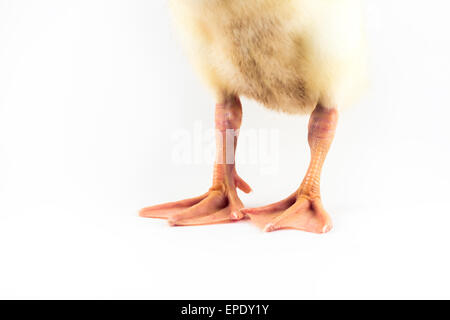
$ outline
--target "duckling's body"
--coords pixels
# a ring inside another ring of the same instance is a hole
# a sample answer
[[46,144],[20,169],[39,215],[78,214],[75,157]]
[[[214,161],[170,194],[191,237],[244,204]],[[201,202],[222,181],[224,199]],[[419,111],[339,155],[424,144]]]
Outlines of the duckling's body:
[[[250,217],[252,221],[267,231],[290,228],[319,233],[328,232],[332,227],[331,218],[322,206],[320,191],[320,177],[323,164],[333,140],[338,120],[338,107],[347,106],[358,96],[365,84],[365,56],[360,0],[171,0],[172,8],[190,54],[204,78],[217,95],[215,123],[217,131],[217,153],[212,186],[208,192],[198,197],[143,209],[140,214],[145,217],[169,219],[170,225],[193,225],[219,223],[235,221]],[[262,103],[269,108],[290,113],[311,113],[308,138],[311,152],[310,166],[298,190],[284,200],[262,208],[245,209],[237,194],[236,188],[248,193],[252,190],[236,173],[234,157],[242,115],[240,96],[246,96]]]
[[357,97],[365,83],[365,63],[364,40],[361,15],[360,0],[171,0],[171,6],[176,21],[191,56],[204,78],[221,100],[228,95],[246,96],[262,103],[269,108],[292,113],[311,113],[318,103],[327,107],[347,106]]

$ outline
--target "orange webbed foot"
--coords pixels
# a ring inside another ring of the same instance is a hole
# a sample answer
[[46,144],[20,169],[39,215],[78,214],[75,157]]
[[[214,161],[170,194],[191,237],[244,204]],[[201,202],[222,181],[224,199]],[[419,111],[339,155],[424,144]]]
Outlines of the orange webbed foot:
[[242,107],[238,96],[226,96],[222,102],[216,105],[215,119],[217,152],[213,175],[213,186],[208,192],[201,196],[185,200],[145,208],[140,211],[140,216],[151,218],[159,218],[168,219],[170,225],[175,226],[183,226],[202,225],[231,222],[241,220],[247,217],[239,211],[244,207],[237,194],[237,187],[246,193],[251,192],[251,188],[236,172],[234,160],[234,155],[236,150],[236,146],[242,115]]
[[244,207],[237,194],[235,186],[247,193],[251,192],[251,188],[236,174],[234,176],[234,183],[231,188],[224,184],[220,184],[216,187],[211,188],[208,192],[198,197],[188,199],[149,207],[142,209],[139,213],[141,217],[167,219],[171,226],[187,226],[204,225],[233,222],[246,218],[245,214],[239,211]]
[[260,208],[254,208],[242,209],[241,212],[249,216],[252,222],[265,231],[270,232],[283,229],[295,229],[315,233],[328,233],[332,228],[332,222],[330,217],[323,207],[320,198],[309,199],[301,195],[294,194],[279,202]]

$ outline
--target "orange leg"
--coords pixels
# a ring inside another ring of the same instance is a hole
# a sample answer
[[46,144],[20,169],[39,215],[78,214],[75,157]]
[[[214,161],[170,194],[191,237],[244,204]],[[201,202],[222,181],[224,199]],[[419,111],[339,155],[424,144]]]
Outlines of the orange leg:
[[201,225],[219,223],[223,223],[240,220],[246,217],[240,210],[244,207],[237,194],[236,187],[247,193],[251,191],[249,185],[242,180],[236,172],[234,160],[238,134],[241,123],[242,115],[242,109],[240,101],[237,97],[232,97],[221,103],[216,105],[215,119],[216,133],[216,143],[217,147],[216,160],[214,167],[213,182],[212,186],[208,192],[198,197],[154,206],[142,209],[139,215],[143,217],[168,219],[169,223],[174,226]]
[[338,113],[336,109],[328,109],[319,105],[315,109],[310,118],[308,140],[311,151],[311,159],[309,167],[305,177],[299,189],[293,194],[287,198],[281,201],[261,208],[245,209],[240,211],[250,216],[251,220],[268,232],[283,229],[296,229],[316,233],[326,233],[332,229],[332,222],[328,214],[323,208],[320,193],[320,178],[322,167],[334,137],[338,119]]

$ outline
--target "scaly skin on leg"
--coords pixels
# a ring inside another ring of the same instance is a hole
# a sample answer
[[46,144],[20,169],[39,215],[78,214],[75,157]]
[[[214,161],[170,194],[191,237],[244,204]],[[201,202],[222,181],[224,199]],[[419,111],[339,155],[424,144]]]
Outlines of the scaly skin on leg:
[[216,135],[216,143],[217,147],[212,186],[208,192],[198,197],[154,206],[142,209],[139,215],[143,217],[167,219],[172,226],[203,225],[208,224],[232,222],[245,218],[244,214],[239,211],[244,207],[236,192],[236,187],[247,193],[251,191],[250,186],[246,183],[237,175],[234,161],[238,135],[242,117],[242,107],[238,97],[230,97],[223,102],[216,105],[215,117]]
[[249,215],[253,222],[268,232],[283,229],[296,229],[316,233],[326,233],[332,229],[332,221],[328,214],[323,208],[320,193],[320,178],[322,167],[334,137],[338,120],[338,113],[336,109],[328,109],[319,105],[315,109],[310,118],[308,140],[311,151],[311,159],[309,167],[304,179],[298,190],[287,198],[274,204],[259,208],[247,209],[240,210],[245,214]]

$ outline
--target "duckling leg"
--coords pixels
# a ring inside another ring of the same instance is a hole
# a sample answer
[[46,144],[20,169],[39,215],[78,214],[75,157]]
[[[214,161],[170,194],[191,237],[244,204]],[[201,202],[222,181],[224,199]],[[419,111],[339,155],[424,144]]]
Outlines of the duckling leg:
[[328,109],[319,105],[315,109],[310,118],[308,140],[311,151],[311,159],[309,167],[305,177],[301,185],[297,191],[286,199],[271,205],[265,207],[241,210],[241,212],[249,215],[252,221],[266,231],[269,232],[281,229],[296,229],[316,233],[326,233],[332,229],[332,221],[328,214],[323,207],[320,195],[320,177],[323,164],[334,137],[338,119],[338,113],[336,109]]
[[238,175],[235,168],[235,153],[239,129],[241,124],[242,114],[242,107],[238,97],[230,97],[223,102],[216,105],[215,117],[216,135],[216,143],[217,147],[212,186],[208,192],[198,197],[145,208],[140,211],[140,216],[144,217],[168,219],[170,225],[175,226],[201,225],[236,221],[245,218],[244,214],[239,211],[244,207],[237,194],[236,187],[247,193],[251,191],[250,186],[241,179]]

